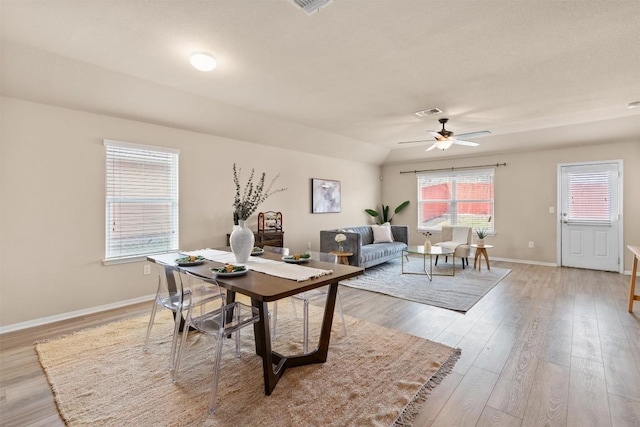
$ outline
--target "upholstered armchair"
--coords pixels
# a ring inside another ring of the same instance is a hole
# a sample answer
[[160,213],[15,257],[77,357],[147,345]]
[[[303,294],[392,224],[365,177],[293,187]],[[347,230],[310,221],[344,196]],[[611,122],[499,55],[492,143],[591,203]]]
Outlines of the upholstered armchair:
[[[454,251],[454,258],[459,257],[462,262],[462,268],[465,269],[465,263],[468,267],[468,258],[470,255],[470,246],[472,239],[472,227],[458,226],[442,226],[441,237],[441,241],[433,245],[440,246]],[[438,257],[436,256],[435,264],[437,265]],[[444,261],[448,261],[446,257]]]

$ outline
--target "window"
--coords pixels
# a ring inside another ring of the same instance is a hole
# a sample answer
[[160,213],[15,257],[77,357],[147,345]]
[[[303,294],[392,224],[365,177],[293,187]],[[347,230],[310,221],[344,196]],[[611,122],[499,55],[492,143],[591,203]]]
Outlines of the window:
[[470,226],[476,229],[486,228],[490,233],[494,231],[493,211],[494,205],[494,190],[493,181],[494,169],[455,171],[441,173],[426,173],[417,175],[418,185],[418,229],[427,230],[438,230],[443,226]]
[[147,146],[108,140],[103,140],[106,151],[106,260],[137,257],[156,253],[178,250],[178,161],[179,151],[165,148]]

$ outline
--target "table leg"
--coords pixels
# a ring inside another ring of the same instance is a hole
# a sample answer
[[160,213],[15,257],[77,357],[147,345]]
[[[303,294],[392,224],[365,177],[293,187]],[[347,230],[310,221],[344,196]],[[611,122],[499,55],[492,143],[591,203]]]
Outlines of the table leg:
[[287,368],[326,362],[328,353],[333,316],[337,296],[338,282],[330,284],[325,306],[318,348],[314,351],[307,354],[291,356],[285,356],[272,350],[269,327],[268,310],[267,302],[252,299],[252,305],[259,309],[260,321],[254,324],[254,329],[256,349],[256,353],[262,357],[265,395],[270,395],[281,377]]
[[483,254],[486,262],[487,270],[491,271],[490,270],[490,263],[487,251],[485,247],[483,250]]
[[630,285],[628,311],[632,313],[633,309],[634,300],[639,299],[639,298],[635,296],[635,288],[637,271],[638,263],[638,257],[634,255],[634,260],[631,274]]

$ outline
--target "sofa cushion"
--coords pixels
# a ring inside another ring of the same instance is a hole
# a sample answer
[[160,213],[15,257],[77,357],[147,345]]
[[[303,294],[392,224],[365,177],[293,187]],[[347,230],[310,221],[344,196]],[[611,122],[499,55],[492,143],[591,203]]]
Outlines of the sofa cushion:
[[367,245],[362,247],[361,257],[361,261],[366,265],[378,259],[386,259],[395,256],[400,256],[404,248],[406,248],[406,244],[399,242],[394,242],[392,243],[383,243]]
[[373,243],[389,243],[394,242],[390,224],[388,225],[373,225],[371,226],[373,233]]

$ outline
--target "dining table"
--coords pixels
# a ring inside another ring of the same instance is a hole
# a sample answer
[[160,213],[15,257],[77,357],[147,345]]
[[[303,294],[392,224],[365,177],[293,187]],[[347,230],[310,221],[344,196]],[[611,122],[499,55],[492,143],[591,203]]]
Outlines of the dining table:
[[[254,326],[255,351],[262,359],[265,395],[270,395],[287,369],[301,366],[326,362],[328,354],[334,312],[339,282],[363,274],[364,268],[314,260],[310,260],[298,266],[321,270],[323,274],[317,277],[294,280],[258,271],[261,260],[271,260],[283,263],[282,255],[265,252],[259,257],[251,257],[246,264],[248,270],[246,274],[234,276],[224,276],[213,273],[210,269],[224,266],[224,262],[213,261],[208,259],[197,265],[187,266],[179,266],[173,261],[193,252],[181,252],[147,256],[147,261],[165,264],[165,270],[173,268],[183,272],[188,272],[206,281],[217,284],[226,290],[228,303],[235,302],[237,292],[250,298],[252,306],[258,310],[259,320]],[[317,349],[306,354],[285,355],[272,350],[268,303],[325,286],[329,286]],[[215,249],[216,253],[223,251],[229,251],[229,247]]]

